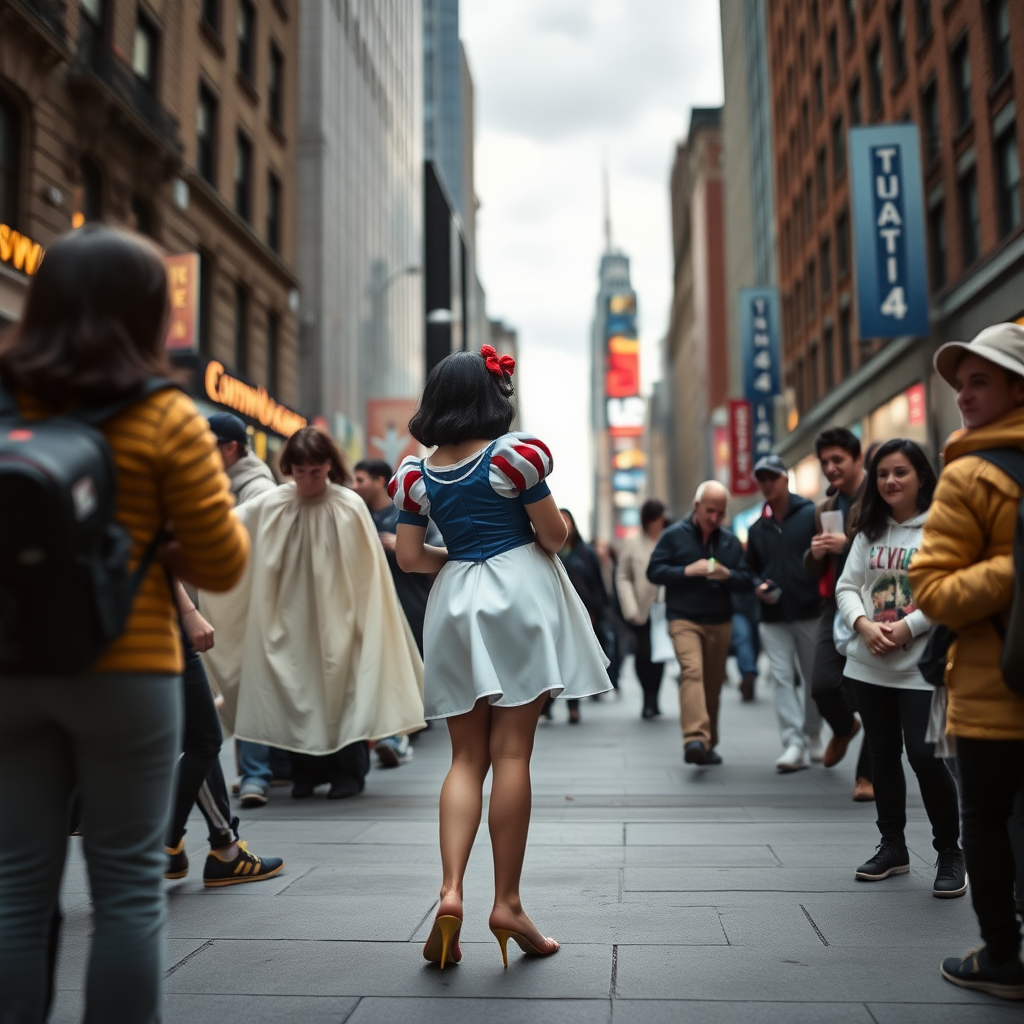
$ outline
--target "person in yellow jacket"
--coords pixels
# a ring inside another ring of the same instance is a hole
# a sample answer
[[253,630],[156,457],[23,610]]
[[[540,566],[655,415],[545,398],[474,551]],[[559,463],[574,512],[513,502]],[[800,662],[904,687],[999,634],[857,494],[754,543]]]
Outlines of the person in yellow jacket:
[[956,737],[962,802],[963,840],[973,904],[985,946],[963,958],[946,958],[941,967],[942,976],[955,984],[1011,999],[1024,999],[1024,967],[1020,959],[1020,931],[1014,908],[1014,862],[1007,825],[1015,800],[1024,786],[1024,700],[1007,687],[1001,672],[1002,640],[999,619],[1005,624],[1014,593],[1013,543],[1022,488],[1004,471],[976,453],[994,449],[1024,449],[1024,328],[1014,324],[998,324],[984,330],[968,344],[956,342],[941,346],[935,357],[936,370],[956,391],[965,430],[950,441],[944,453],[945,465],[924,530],[921,545],[909,568],[916,605],[932,620],[957,632],[945,675],[948,694],[947,733]]

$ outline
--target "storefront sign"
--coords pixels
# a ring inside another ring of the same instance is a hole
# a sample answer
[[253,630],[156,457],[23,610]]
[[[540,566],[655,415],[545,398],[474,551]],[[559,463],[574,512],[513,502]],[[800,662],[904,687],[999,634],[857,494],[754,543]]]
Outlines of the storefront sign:
[[210,401],[223,405],[262,424],[269,429],[285,437],[289,437],[307,424],[306,418],[277,402],[264,388],[251,385],[227,373],[223,364],[212,359],[206,366],[204,377],[204,391]]
[[419,454],[419,443],[409,434],[408,425],[418,406],[417,398],[401,398],[397,399],[375,399],[367,401],[367,433],[369,457],[383,459],[395,470],[406,456]]
[[171,351],[198,351],[199,329],[198,319],[199,305],[200,257],[195,253],[164,256],[168,279],[170,314],[165,348]]
[[781,391],[781,366],[779,300],[777,288],[760,288],[740,290],[740,312],[742,355],[744,371],[744,395],[751,405],[751,415],[753,423],[753,449],[755,459],[772,451],[774,443],[774,399]]
[[45,251],[41,244],[23,235],[6,224],[0,223],[0,263],[5,264],[29,276],[34,275],[43,261]]
[[859,332],[862,339],[922,336],[929,334],[929,298],[926,271],[927,266],[918,129],[913,123],[858,127],[850,130],[849,152],[853,210]]
[[729,430],[731,493],[736,496],[746,496],[756,493],[757,487],[753,477],[753,464],[752,439],[753,433],[751,403],[745,400],[729,400]]

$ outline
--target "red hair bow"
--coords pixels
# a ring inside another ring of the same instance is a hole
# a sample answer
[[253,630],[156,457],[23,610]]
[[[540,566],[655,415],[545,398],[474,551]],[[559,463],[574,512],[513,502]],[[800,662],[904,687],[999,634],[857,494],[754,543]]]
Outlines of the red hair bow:
[[484,358],[488,370],[499,377],[510,376],[514,373],[516,363],[513,357],[506,355],[498,355],[497,350],[488,344],[481,347],[480,353]]

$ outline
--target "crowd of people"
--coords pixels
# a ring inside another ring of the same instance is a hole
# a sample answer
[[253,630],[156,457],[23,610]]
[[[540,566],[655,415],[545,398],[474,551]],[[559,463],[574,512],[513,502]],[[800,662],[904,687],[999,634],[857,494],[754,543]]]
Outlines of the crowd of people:
[[[463,880],[483,811],[487,775],[495,899],[488,923],[507,967],[509,940],[531,956],[552,956],[560,947],[528,917],[519,891],[531,812],[530,762],[537,728],[560,696],[578,725],[582,703],[614,690],[625,655],[633,653],[645,720],[657,719],[666,660],[676,660],[683,762],[699,769],[721,766],[719,712],[728,656],[736,655],[743,701],[755,700],[759,652],[767,663],[781,743],[778,774],[838,765],[862,732],[853,799],[876,801],[879,845],[854,874],[866,883],[909,872],[904,749],[919,783],[936,853],[935,897],[971,895],[985,945],[941,964],[946,980],[1005,998],[1024,999],[1018,914],[1024,895],[1024,669],[1002,656],[1015,598],[1014,542],[1024,481],[1024,328],[1003,324],[938,350],[935,369],[955,390],[965,426],[947,444],[939,477],[919,444],[888,438],[864,454],[858,437],[841,427],[822,431],[815,444],[829,493],[819,506],[790,491],[788,467],[772,454],[753,467],[765,504],[744,545],[727,527],[730,494],[717,480],[700,485],[690,513],[672,523],[662,501],[644,503],[640,531],[620,549],[588,544],[548,489],[555,458],[541,438],[513,431],[515,362],[491,348],[451,354],[432,369],[409,430],[430,455],[349,465],[328,433],[309,426],[290,436],[281,453],[282,485],[249,448],[245,424],[228,413],[204,419],[183,392],[163,350],[168,304],[165,268],[153,247],[140,237],[93,225],[57,240],[33,280],[22,320],[0,343],[0,405],[23,424],[11,433],[30,466],[39,424],[57,422],[103,448],[118,473],[107,520],[91,534],[94,586],[67,615],[99,623],[120,606],[124,617],[81,671],[54,670],[49,651],[2,674],[0,724],[0,1024],[35,1024],[48,1016],[60,924],[58,897],[69,829],[80,829],[92,890],[95,926],[86,987],[87,1019],[148,1024],[160,1018],[160,942],[167,907],[161,880],[186,877],[185,829],[197,805],[210,832],[202,882],[211,888],[263,881],[284,871],[282,858],[257,855],[241,838],[220,761],[222,725],[235,737],[241,807],[267,804],[274,781],[290,782],[292,798],[349,799],[364,790],[372,756],[391,769],[412,760],[411,735],[443,718],[453,754],[439,801],[442,876],[437,913],[422,955],[442,968],[462,960]],[[104,497],[77,482],[66,496],[81,520],[103,513]],[[0,659],[17,657],[6,618]]]

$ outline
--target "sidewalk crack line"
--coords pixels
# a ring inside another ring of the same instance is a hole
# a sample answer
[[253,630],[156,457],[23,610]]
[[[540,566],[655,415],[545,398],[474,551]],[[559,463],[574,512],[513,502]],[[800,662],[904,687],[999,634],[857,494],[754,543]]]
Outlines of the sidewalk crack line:
[[430,916],[434,909],[439,904],[440,900],[435,900],[428,909],[412,932],[408,941],[412,941],[417,933]]
[[617,976],[618,944],[613,944],[612,949],[611,982],[610,983],[609,997],[610,1003],[614,1001],[617,995]]
[[359,997],[349,1012],[340,1020],[339,1024],[346,1024],[352,1017],[361,1004],[363,997]]
[[828,947],[830,944],[806,908],[803,904],[799,904],[799,906],[812,928],[824,946]]
[[201,946],[167,969],[164,976],[165,978],[169,977],[192,960],[213,946],[213,940],[208,940]]

